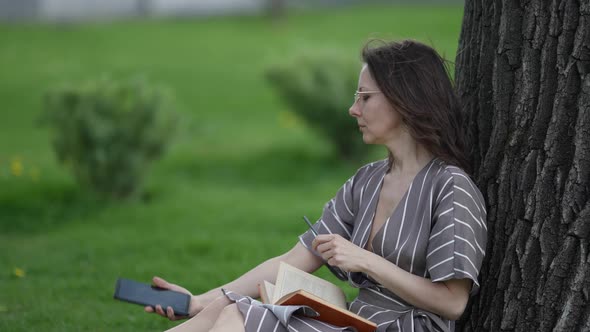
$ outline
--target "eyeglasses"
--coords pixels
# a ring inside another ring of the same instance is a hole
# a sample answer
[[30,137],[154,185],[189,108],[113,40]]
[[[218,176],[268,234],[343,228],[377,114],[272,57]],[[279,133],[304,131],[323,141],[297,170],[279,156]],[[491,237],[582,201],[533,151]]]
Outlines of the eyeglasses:
[[361,95],[366,95],[380,93],[382,92],[377,90],[367,91],[360,91],[356,90],[354,94],[354,103],[358,102],[359,98],[360,100]]

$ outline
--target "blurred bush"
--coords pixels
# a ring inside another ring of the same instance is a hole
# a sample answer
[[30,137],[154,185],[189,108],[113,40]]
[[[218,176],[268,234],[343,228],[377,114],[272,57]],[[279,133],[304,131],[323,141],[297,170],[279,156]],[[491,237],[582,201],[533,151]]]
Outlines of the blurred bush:
[[291,109],[309,126],[332,143],[340,157],[348,160],[362,158],[369,151],[364,145],[358,130],[357,122],[349,115],[348,110],[354,100],[353,96],[357,86],[360,64],[337,53],[324,51],[298,55],[286,62],[272,65],[266,69],[266,77]]
[[53,147],[59,161],[71,171],[79,184],[109,198],[127,198],[134,197],[141,193],[142,180],[151,161],[159,158],[168,144],[177,121],[168,98],[162,89],[151,86],[144,80],[140,79],[118,81],[108,78],[102,78],[77,85],[63,86],[48,92],[45,97],[42,123],[50,126],[53,136]]

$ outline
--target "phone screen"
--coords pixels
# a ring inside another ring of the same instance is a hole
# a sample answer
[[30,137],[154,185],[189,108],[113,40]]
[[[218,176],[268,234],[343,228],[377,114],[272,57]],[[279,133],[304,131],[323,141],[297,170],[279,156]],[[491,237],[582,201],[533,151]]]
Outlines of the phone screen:
[[141,305],[154,307],[159,304],[165,311],[168,306],[173,308],[175,315],[182,316],[188,316],[189,313],[190,295],[174,291],[158,288],[157,287],[127,279],[119,278],[117,281],[114,298],[120,300]]

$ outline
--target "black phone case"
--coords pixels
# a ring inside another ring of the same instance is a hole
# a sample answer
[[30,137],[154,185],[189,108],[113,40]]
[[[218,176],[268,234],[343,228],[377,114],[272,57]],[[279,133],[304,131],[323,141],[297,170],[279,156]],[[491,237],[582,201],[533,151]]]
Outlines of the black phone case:
[[114,298],[120,300],[145,306],[151,306],[155,309],[155,305],[161,305],[164,310],[169,306],[173,308],[175,315],[182,316],[188,316],[191,297],[187,294],[169,290],[163,289],[157,287],[127,279],[119,278],[117,281],[114,296]]

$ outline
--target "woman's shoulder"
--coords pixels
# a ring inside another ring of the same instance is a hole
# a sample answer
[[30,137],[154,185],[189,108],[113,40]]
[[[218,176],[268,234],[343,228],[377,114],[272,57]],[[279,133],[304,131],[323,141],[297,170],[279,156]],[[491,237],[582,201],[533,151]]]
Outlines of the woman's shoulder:
[[433,180],[434,193],[435,192],[443,193],[458,190],[464,193],[472,196],[476,196],[479,200],[483,201],[483,195],[471,177],[466,171],[459,167],[448,163],[442,160],[438,159],[436,164],[438,168],[436,175]]
[[374,174],[378,172],[383,172],[384,174],[387,170],[388,166],[388,159],[381,159],[383,160],[379,160],[368,163],[359,168],[355,174],[355,178],[359,179],[362,178],[367,178]]

